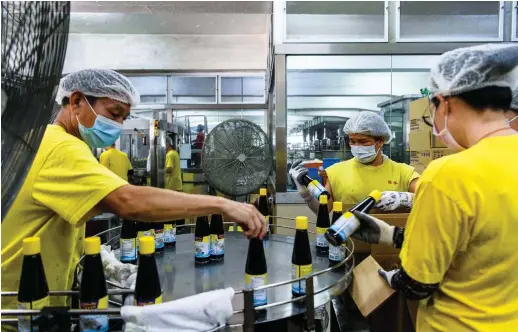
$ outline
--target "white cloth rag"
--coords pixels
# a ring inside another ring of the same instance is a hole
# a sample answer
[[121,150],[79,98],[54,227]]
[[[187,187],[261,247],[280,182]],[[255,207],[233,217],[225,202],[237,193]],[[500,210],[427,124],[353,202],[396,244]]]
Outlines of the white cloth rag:
[[115,282],[124,287],[131,288],[132,284],[134,288],[134,285],[136,280],[137,270],[137,266],[132,264],[122,263],[117,259],[112,251],[110,246],[101,245],[101,252],[100,252],[106,278],[107,279],[113,282]]
[[218,327],[225,325],[227,321],[233,314],[232,301],[234,294],[234,288],[227,288],[203,293],[173,301],[168,302],[161,304],[139,307],[135,306],[123,306],[121,310],[121,315],[126,324],[124,332],[167,332],[171,331],[180,332],[202,332],[209,331]]

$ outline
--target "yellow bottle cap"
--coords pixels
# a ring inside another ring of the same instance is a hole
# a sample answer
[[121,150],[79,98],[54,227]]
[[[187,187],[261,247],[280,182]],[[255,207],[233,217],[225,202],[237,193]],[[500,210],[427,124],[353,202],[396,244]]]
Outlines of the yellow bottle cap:
[[323,195],[323,194],[319,196],[319,203],[322,204],[328,204],[328,199],[327,195]]
[[336,201],[334,202],[333,203],[333,211],[336,212],[342,212],[343,210],[343,206],[342,202],[338,202]]
[[267,189],[265,188],[260,188],[260,196],[267,196]]
[[40,238],[38,237],[30,237],[23,239],[23,254],[27,256],[35,255],[40,253]]
[[299,230],[307,230],[308,228],[308,218],[304,216],[300,216],[296,217],[296,229]]
[[378,190],[374,190],[368,195],[373,198],[377,201],[379,201],[381,199],[382,195],[382,193]]
[[153,254],[155,251],[155,246],[154,237],[150,236],[144,236],[140,238],[139,247],[140,254],[144,255]]
[[95,255],[100,253],[100,249],[101,243],[100,237],[87,237],[84,242],[85,254],[88,255]]
[[347,211],[343,216],[347,219],[354,216],[351,212]]

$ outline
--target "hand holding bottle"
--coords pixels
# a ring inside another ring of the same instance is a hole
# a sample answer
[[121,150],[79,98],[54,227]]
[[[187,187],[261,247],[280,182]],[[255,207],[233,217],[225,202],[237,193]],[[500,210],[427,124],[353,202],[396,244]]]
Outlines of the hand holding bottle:
[[266,220],[264,216],[251,204],[237,202],[229,200],[225,200],[225,203],[223,204],[221,214],[228,220],[236,221],[244,230],[244,235],[250,238],[257,238],[262,239],[265,235],[267,231]]
[[361,241],[373,244],[385,244],[390,246],[394,246],[393,238],[395,230],[395,226],[392,226],[381,220],[364,213],[357,211],[352,212],[360,222],[360,227],[350,236]]
[[293,181],[295,184],[300,195],[302,196],[309,193],[309,192],[306,186],[301,182],[301,178],[308,173],[309,170],[302,165],[302,160],[298,160],[293,163],[291,168],[289,171],[290,176],[291,176]]
[[375,206],[383,211],[391,211],[401,206],[411,208],[413,204],[414,194],[409,192],[383,191],[380,202]]

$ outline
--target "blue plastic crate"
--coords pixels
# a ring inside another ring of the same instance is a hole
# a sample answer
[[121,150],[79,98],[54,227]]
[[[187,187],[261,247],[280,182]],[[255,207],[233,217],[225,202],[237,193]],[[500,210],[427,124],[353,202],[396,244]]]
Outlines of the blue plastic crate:
[[341,160],[338,158],[324,158],[323,161],[323,168],[326,169],[334,164],[339,163]]
[[312,178],[318,181],[318,182],[322,183],[322,179],[321,176],[318,175],[318,169],[316,168],[308,168],[308,175]]

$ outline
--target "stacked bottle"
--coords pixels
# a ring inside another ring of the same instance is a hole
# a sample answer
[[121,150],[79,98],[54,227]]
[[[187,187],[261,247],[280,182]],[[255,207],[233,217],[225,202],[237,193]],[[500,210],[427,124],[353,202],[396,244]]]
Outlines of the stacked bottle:
[[[108,299],[106,282],[100,252],[101,241],[99,237],[88,237],[84,243],[85,252],[84,265],[80,288],[80,305],[81,309],[108,309]],[[100,331],[104,332],[109,330],[109,324],[108,315],[84,315],[79,318],[80,326],[80,330],[84,332],[89,332]]]
[[328,197],[325,195],[321,195],[319,198],[320,205],[319,207],[316,225],[316,246],[317,254],[321,254],[326,255],[329,251],[329,246],[327,241],[325,237],[325,234],[330,226],[329,214],[328,207]]
[[224,247],[225,249],[224,240],[224,232],[222,216],[218,214],[212,215],[210,225],[210,257],[211,261],[221,261],[224,257]]
[[[264,252],[263,241],[256,238],[250,239],[249,244],[247,257],[245,271],[245,285],[246,289],[251,289],[266,285],[268,277],[267,270],[266,260]],[[254,291],[254,307],[265,305],[267,302],[267,291],[265,290]]]
[[205,264],[210,262],[210,228],[207,216],[203,216],[197,218],[195,229],[195,264]]
[[[50,305],[49,296],[49,290],[43,266],[40,250],[40,237],[30,237],[23,240],[23,260],[18,295],[18,309],[30,309],[39,310]],[[37,317],[25,316],[18,317],[18,331],[23,332],[37,330],[34,320]]]
[[[300,216],[296,218],[296,231],[292,257],[292,279],[308,276],[313,272],[312,267],[312,259],[308,234],[308,218],[306,217]],[[307,294],[306,293],[306,284],[304,280],[292,283],[292,293],[295,297]]]
[[157,267],[154,255],[155,251],[154,236],[144,236],[140,238],[139,251],[139,260],[135,290],[134,295],[134,305],[139,306],[143,306],[162,303],[162,292]]

